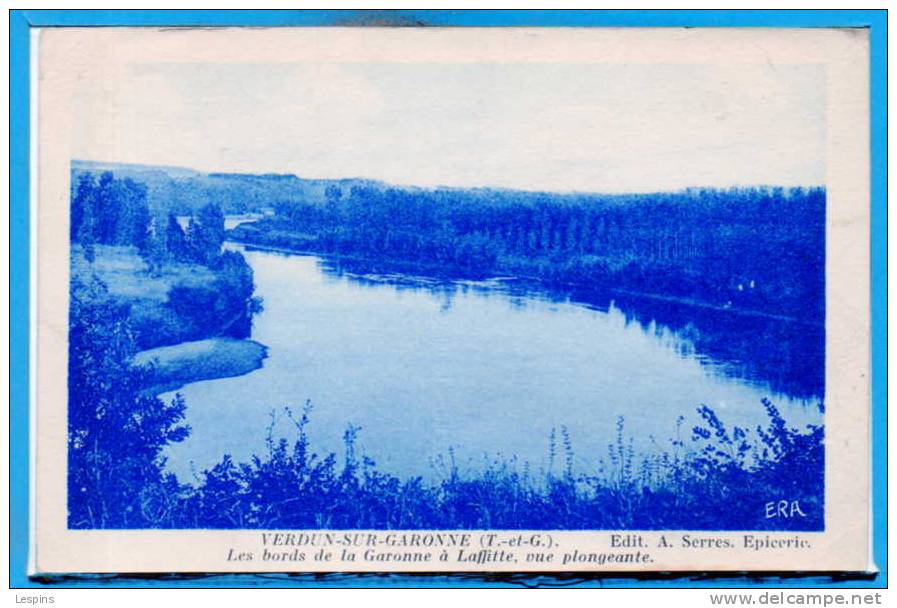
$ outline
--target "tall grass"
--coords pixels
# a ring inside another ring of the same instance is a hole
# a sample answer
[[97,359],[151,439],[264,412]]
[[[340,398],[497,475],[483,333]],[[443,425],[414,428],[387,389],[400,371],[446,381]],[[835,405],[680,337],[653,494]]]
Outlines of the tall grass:
[[[345,455],[314,453],[309,435],[312,407],[307,403],[299,415],[288,409],[284,413],[296,426],[297,438],[291,443],[268,434],[265,453],[239,464],[226,455],[216,466],[203,472],[198,487],[182,486],[177,506],[149,527],[272,529],[583,529],[804,530],[823,530],[824,447],[822,427],[789,428],[775,406],[763,399],[768,424],[751,429],[726,426],[709,406],[698,408],[703,423],[686,432],[682,417],[668,445],[649,456],[636,454],[620,417],[606,456],[588,474],[573,471],[574,448],[565,427],[553,432],[549,441],[549,471],[538,476],[514,461],[496,461],[477,473],[461,473],[451,456],[439,481],[426,481],[419,477],[402,479],[379,469],[375,462],[356,451],[357,428],[349,426],[344,435]],[[793,517],[771,516],[767,504],[782,501],[800,505]]]

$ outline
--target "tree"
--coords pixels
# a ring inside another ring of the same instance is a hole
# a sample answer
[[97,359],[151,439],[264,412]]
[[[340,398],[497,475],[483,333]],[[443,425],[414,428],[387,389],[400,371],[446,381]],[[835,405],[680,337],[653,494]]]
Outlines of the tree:
[[340,200],[342,196],[342,190],[338,186],[334,185],[328,185],[325,189],[325,198],[328,203],[334,203]]
[[105,285],[95,277],[86,283],[74,278],[71,283],[68,386],[69,396],[68,434],[68,521],[71,528],[98,528],[155,527],[161,525],[175,504],[180,489],[175,479],[163,472],[162,448],[169,443],[182,441],[189,435],[189,428],[181,424],[186,408],[180,397],[168,403],[142,392],[145,372],[131,367],[136,346],[128,318],[130,309],[109,297]]
[[219,256],[225,237],[224,216],[219,206],[215,204],[207,204],[201,208],[197,218],[192,218],[188,226],[187,239],[190,249],[196,261],[205,265],[213,264]]
[[97,181],[91,173],[81,173],[71,193],[70,240],[83,244],[87,251],[94,243],[135,246],[146,256],[151,221],[147,198],[147,186],[129,179],[116,180],[111,172],[104,172]]
[[119,215],[116,219],[116,225],[115,234],[112,242],[115,244],[136,246],[142,254],[146,254],[147,238],[149,233],[151,218],[147,201],[147,189],[145,185],[126,178],[125,180],[117,182],[113,192],[118,198],[117,206]]
[[107,171],[100,175],[95,192],[95,232],[96,242],[106,244],[114,243],[120,209],[120,200],[119,185],[115,181],[112,173]]
[[214,284],[207,285],[176,284],[169,289],[167,296],[167,305],[184,326],[184,339],[192,340],[213,335],[223,335],[242,338],[250,336],[252,314],[260,310],[260,300],[253,298],[254,286],[252,270],[239,252],[225,251],[217,260]]
[[171,259],[178,261],[186,261],[190,258],[190,253],[186,234],[174,214],[168,213],[165,234],[165,243],[167,251]]
[[221,248],[225,239],[224,215],[221,209],[217,204],[212,203],[204,206],[199,210],[198,219],[206,244],[207,250],[212,254],[217,255]]
[[73,189],[71,193],[70,238],[72,242],[94,241],[94,228],[95,186],[93,175],[89,173],[81,173],[77,179],[77,184],[73,184]]

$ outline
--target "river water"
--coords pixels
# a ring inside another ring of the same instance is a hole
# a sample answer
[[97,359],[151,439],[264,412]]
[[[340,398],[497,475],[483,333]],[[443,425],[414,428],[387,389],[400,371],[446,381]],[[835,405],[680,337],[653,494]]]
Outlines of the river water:
[[[317,452],[343,454],[343,436],[349,424],[358,427],[356,450],[374,459],[380,469],[403,476],[441,477],[451,459],[462,471],[477,471],[496,461],[511,462],[536,474],[565,463],[561,428],[567,428],[576,471],[594,473],[616,435],[619,417],[636,453],[667,449],[677,433],[688,442],[701,403],[712,407],[724,422],[752,427],[767,420],[760,399],[768,396],[794,426],[821,422],[822,332],[798,324],[649,301],[552,293],[525,288],[512,281],[444,281],[393,275],[357,275],[341,271],[335,262],[316,256],[290,255],[226,245],[243,252],[253,270],[258,293],[264,300],[264,311],[255,316],[252,337],[270,348],[263,367],[245,376],[193,383],[182,388],[192,433],[185,442],[167,447],[168,467],[186,482],[227,454],[242,462],[263,451],[269,426],[275,436],[294,437],[293,425],[282,413],[286,405],[298,413],[307,399],[313,404],[309,434]],[[557,454],[552,464],[548,439],[556,428]]]

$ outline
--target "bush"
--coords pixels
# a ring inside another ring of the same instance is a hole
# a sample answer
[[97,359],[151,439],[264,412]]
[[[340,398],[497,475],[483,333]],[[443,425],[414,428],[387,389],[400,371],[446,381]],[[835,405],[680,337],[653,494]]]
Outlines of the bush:
[[[619,419],[616,440],[608,446],[608,458],[593,475],[573,472],[573,448],[565,428],[559,433],[564,469],[538,480],[513,462],[496,462],[479,473],[464,475],[451,463],[440,481],[425,481],[421,478],[401,479],[378,469],[375,462],[354,452],[358,429],[349,425],[344,437],[345,454],[340,465],[335,454],[318,455],[313,451],[308,433],[311,409],[308,403],[298,418],[287,408],[281,415],[293,420],[299,436],[292,445],[271,435],[276,421],[273,415],[265,453],[239,465],[228,456],[201,475],[197,487],[183,486],[179,511],[162,527],[272,529],[577,529],[819,530],[823,528],[823,432],[819,426],[801,431],[787,428],[775,407],[764,399],[769,424],[752,432],[739,428],[728,429],[708,406],[698,409],[705,425],[694,427],[691,440],[675,439],[661,454],[639,458],[625,436],[623,418]],[[766,518],[766,503],[786,497],[799,503],[805,518]],[[550,461],[558,456],[557,436],[551,435]]]

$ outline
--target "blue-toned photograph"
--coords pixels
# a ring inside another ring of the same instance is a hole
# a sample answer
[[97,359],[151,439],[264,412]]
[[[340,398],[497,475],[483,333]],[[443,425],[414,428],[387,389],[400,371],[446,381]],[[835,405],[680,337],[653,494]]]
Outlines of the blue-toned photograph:
[[581,530],[816,531],[825,530],[826,74],[818,65],[603,63],[140,63],[74,102],[69,215],[70,257],[67,522],[70,529]]

